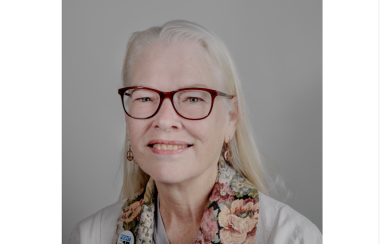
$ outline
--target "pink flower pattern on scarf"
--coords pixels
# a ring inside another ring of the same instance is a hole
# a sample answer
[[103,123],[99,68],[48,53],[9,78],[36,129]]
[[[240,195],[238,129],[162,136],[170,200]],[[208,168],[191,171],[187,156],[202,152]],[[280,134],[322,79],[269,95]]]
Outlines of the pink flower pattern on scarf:
[[140,201],[135,202],[129,206],[125,209],[125,212],[122,216],[123,221],[128,222],[129,222],[136,218],[139,219],[143,201],[143,199],[140,199]]
[[220,236],[222,244],[230,244],[253,243],[254,235],[252,239],[252,234],[256,231],[256,227],[258,223],[258,201],[255,199],[248,199],[244,200],[236,200],[232,202],[231,207],[224,205],[219,215],[219,222],[220,226],[224,227],[220,232]]
[[234,199],[234,194],[233,190],[229,187],[227,183],[222,183],[216,182],[213,189],[212,193],[209,200],[211,202],[215,201],[218,204],[222,204],[220,203],[224,202],[227,204],[231,204]]

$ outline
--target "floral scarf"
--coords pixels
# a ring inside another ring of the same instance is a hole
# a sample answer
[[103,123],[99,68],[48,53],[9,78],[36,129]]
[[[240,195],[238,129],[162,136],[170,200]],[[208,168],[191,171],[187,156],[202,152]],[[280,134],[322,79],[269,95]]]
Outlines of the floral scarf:
[[[196,239],[195,244],[230,244],[234,243],[239,244],[253,244],[256,236],[259,213],[259,195],[256,187],[221,159],[219,163],[219,176],[213,188],[208,204],[207,209],[204,213]],[[118,219],[114,244],[117,243],[119,235],[125,230],[129,230],[135,235],[135,244],[152,243],[155,205],[156,190],[154,181],[151,177],[145,189],[141,189],[139,193],[134,196],[129,198],[124,204],[122,208]]]

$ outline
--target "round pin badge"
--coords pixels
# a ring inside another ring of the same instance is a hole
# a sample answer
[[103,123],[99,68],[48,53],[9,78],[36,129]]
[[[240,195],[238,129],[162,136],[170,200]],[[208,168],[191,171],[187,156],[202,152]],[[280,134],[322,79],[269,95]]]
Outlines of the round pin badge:
[[122,232],[119,237],[118,240],[117,244],[133,244],[135,243],[134,236],[132,232],[128,230],[127,230],[123,232]]

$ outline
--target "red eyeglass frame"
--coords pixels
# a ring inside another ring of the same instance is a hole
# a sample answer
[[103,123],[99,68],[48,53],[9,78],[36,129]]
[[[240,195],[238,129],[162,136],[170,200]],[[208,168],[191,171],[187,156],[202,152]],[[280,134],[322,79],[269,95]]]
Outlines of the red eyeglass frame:
[[[138,86],[133,86],[129,87],[126,87],[118,89],[118,93],[121,97],[123,108],[126,114],[130,117],[136,119],[147,119],[151,118],[156,115],[160,108],[165,98],[169,98],[174,109],[177,114],[181,117],[185,119],[192,120],[199,120],[204,119],[209,116],[213,108],[214,101],[216,96],[223,96],[228,98],[231,99],[235,97],[235,95],[230,95],[216,90],[204,88],[184,88],[169,92],[164,92],[154,89],[146,87]],[[193,119],[185,117],[178,112],[174,105],[173,98],[174,98],[174,94],[180,91],[184,91],[185,90],[201,90],[206,91],[210,93],[212,97],[212,101],[210,110],[208,114],[204,117],[196,119]],[[160,102],[158,107],[154,114],[146,118],[137,118],[130,115],[126,110],[124,104],[124,97],[123,95],[125,91],[130,89],[144,89],[153,91],[159,94],[160,98]]]

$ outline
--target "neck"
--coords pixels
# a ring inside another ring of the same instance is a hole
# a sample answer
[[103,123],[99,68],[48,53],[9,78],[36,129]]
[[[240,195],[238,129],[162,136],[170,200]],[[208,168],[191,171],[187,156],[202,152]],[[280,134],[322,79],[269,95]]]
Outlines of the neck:
[[171,184],[156,182],[156,186],[160,197],[160,212],[164,221],[165,222],[169,223],[178,219],[182,221],[186,220],[199,224],[206,209],[209,197],[215,183],[218,172],[218,165],[215,164],[198,177],[189,179],[181,183]]

